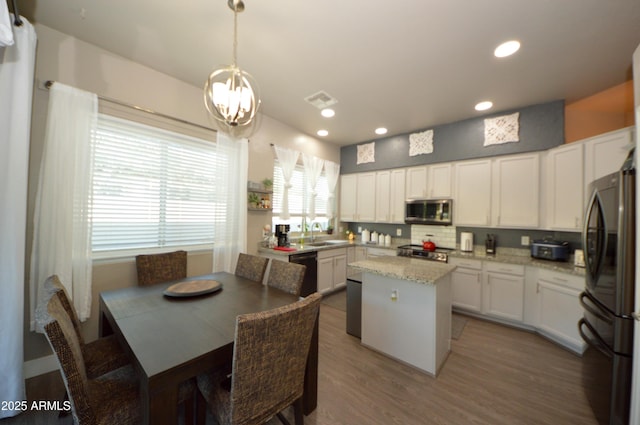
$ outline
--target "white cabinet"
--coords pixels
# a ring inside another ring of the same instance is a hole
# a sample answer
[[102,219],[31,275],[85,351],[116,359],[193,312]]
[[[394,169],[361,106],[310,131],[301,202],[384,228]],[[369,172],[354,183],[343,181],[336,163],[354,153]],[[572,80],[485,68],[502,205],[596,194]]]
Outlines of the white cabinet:
[[340,200],[340,221],[366,221],[371,222],[375,221],[376,195],[375,187],[376,181],[376,173],[372,172],[368,173],[364,173],[344,175],[341,177]]
[[363,246],[351,246],[346,248],[347,252],[347,277],[351,277],[360,273],[360,271],[348,265],[354,262],[365,260],[367,257],[367,248]]
[[357,190],[357,178],[355,174],[341,175],[340,194],[340,221],[356,221],[356,217],[357,211],[356,212]]
[[451,177],[452,163],[444,163],[428,166],[427,189],[429,198],[435,199],[446,198],[450,198],[452,191],[452,181]]
[[391,171],[391,179],[389,199],[390,205],[389,209],[390,211],[390,216],[389,223],[404,223],[405,213],[405,202],[406,198],[405,193],[405,169],[397,169]]
[[451,274],[452,296],[452,306],[457,309],[479,313],[481,313],[482,307],[482,263],[480,260],[451,257],[448,262],[457,267]]
[[537,330],[542,334],[577,353],[582,354],[587,347],[579,334],[577,323],[583,315],[583,309],[579,302],[579,296],[584,287],[584,278],[563,273],[540,269],[538,273],[537,291],[538,317]]
[[427,166],[422,166],[420,167],[414,167],[406,169],[406,198],[411,199],[428,198],[427,183]]
[[455,218],[454,222],[456,226],[490,226],[491,193],[491,160],[476,160],[456,163],[454,167],[455,172],[454,211]]
[[[629,151],[628,146],[633,141],[633,127],[629,127],[621,130],[614,131],[590,138],[583,141],[585,148],[585,184],[587,185],[592,181],[619,170],[627,156]],[[587,193],[587,197],[591,195]]]
[[513,322],[522,323],[524,319],[524,290],[525,286],[524,267],[525,266],[493,262],[484,262],[483,314],[485,314],[500,319]]
[[381,171],[376,173],[376,178],[375,191],[376,195],[375,210],[375,222],[388,222],[390,219],[390,202],[391,180],[391,171]]
[[369,173],[363,173],[357,174],[357,198],[356,209],[357,213],[356,217],[357,221],[371,222],[375,221],[375,216],[376,194],[375,188],[376,180],[376,175],[373,171]]
[[536,228],[539,224],[539,154],[535,153],[496,158],[494,162],[494,172],[495,180],[492,186],[493,202],[492,224],[500,227],[517,228]]
[[582,225],[582,218],[584,206],[584,176],[583,143],[573,143],[548,151],[546,159],[546,182],[545,186],[546,202],[546,220],[545,227],[556,230],[579,231]]
[[389,223],[404,223],[405,187],[405,169],[396,169],[377,172],[375,188],[370,187],[365,189],[369,192],[375,192],[375,221]]
[[347,273],[347,248],[337,248],[339,249],[319,250],[317,264],[318,268],[317,273],[318,291],[322,293],[329,292],[342,287],[346,285]]

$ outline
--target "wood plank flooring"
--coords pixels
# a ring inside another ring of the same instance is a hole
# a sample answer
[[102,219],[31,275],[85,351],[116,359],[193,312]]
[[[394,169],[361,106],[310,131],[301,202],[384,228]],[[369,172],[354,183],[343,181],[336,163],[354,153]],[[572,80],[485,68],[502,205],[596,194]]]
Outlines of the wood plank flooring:
[[[306,425],[428,424],[457,425],[574,425],[598,425],[587,403],[581,376],[582,359],[537,335],[469,317],[460,339],[452,341],[452,351],[439,376],[433,378],[361,346],[359,340],[345,333],[345,312],[323,304],[320,317],[320,353],[318,409],[305,419]],[[0,421],[1,425],[44,424],[69,424],[70,416],[58,422],[55,415],[50,419],[44,418],[45,414],[29,412],[16,418]],[[31,400],[33,388],[51,388],[50,395],[37,394],[38,399],[61,399],[59,376],[42,383],[32,382],[28,384],[28,395]],[[280,424],[276,419],[272,419],[268,425]],[[210,416],[206,423],[214,424]],[[29,381],[43,380],[39,377]]]

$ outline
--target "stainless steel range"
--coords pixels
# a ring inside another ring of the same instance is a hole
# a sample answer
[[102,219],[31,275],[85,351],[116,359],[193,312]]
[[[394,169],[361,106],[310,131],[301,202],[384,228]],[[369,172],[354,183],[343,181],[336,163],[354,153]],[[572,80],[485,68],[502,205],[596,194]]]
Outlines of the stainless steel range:
[[438,248],[434,251],[427,251],[423,249],[422,245],[405,245],[397,247],[397,255],[407,257],[419,258],[427,260],[442,262],[447,263],[448,261],[448,253],[452,250],[448,249]]

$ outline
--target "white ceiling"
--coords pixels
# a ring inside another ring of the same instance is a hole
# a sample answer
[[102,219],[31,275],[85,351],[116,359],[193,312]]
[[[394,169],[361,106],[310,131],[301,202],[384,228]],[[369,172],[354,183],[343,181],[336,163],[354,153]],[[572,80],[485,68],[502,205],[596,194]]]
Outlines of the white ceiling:
[[[372,132],[378,126],[388,127],[391,136],[476,116],[473,106],[485,98],[494,102],[494,112],[560,99],[571,102],[631,79],[631,55],[640,42],[640,0],[341,0],[245,0],[246,10],[239,15],[238,65],[256,78],[260,87],[263,113],[312,136],[322,127],[330,132],[326,140],[341,146],[380,138]],[[21,13],[30,19],[93,44],[199,87],[214,67],[231,62],[233,14],[224,0],[184,0],[177,2],[150,0],[32,0],[17,2]],[[337,99],[335,118],[326,119],[303,98],[322,90]],[[523,48],[512,57],[497,60],[492,53],[497,44],[510,39],[520,39]]]

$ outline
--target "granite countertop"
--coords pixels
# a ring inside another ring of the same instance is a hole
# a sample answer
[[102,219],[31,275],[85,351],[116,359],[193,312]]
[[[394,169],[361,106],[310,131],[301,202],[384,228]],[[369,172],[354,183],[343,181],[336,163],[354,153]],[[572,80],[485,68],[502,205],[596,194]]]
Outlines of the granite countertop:
[[434,285],[436,281],[454,270],[456,266],[450,264],[413,258],[392,256],[382,257],[351,263],[348,265],[363,272],[372,273],[387,277],[420,283]]
[[[266,253],[276,255],[289,256],[289,255],[315,251],[325,250],[348,247],[355,246],[361,246],[371,248],[379,248],[393,250],[395,252],[400,245],[408,244],[407,240],[402,240],[395,242],[388,246],[375,244],[376,243],[363,243],[360,241],[351,241],[344,239],[342,243],[333,243],[328,245],[318,246],[313,246],[308,242],[301,246],[297,243],[292,242],[290,247],[296,249],[293,251],[283,251],[261,246],[257,248],[259,253]],[[321,243],[327,238],[316,240],[316,243]],[[332,241],[337,241],[341,239],[328,239]]]
[[495,255],[489,255],[485,253],[483,248],[476,249],[472,252],[464,252],[459,250],[455,250],[449,253],[449,257],[475,259],[479,260],[505,263],[536,267],[559,272],[566,273],[578,276],[585,276],[585,271],[584,267],[576,267],[571,260],[567,262],[538,259],[531,257],[529,250],[517,249],[512,249],[506,248],[501,250],[500,247]]

